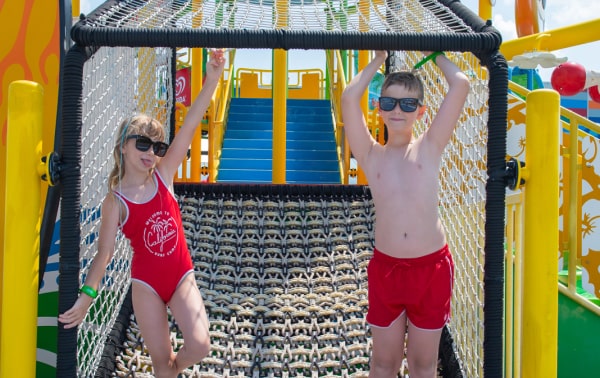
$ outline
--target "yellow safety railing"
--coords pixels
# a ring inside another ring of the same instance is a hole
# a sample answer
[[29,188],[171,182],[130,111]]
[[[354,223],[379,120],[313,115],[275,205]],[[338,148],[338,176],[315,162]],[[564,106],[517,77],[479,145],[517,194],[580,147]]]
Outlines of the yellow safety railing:
[[[333,109],[335,125],[336,141],[343,184],[348,184],[350,177],[359,176],[358,184],[366,184],[366,178],[360,176],[360,166],[355,169],[350,167],[351,153],[350,148],[345,137],[343,120],[341,114],[341,96],[347,84],[352,78],[352,69],[344,70],[344,60],[339,50],[326,51],[327,64],[329,77],[332,82],[330,86],[329,91]],[[384,125],[376,107],[369,106],[368,101],[368,94],[366,90],[363,100],[363,105],[367,120],[367,124],[371,134],[379,143],[384,144]],[[369,54],[366,51],[360,52],[358,56],[355,51],[347,51],[346,61],[347,61],[346,67],[352,67],[357,59],[365,60],[364,54]]]
[[505,342],[504,346],[505,352],[505,378],[521,378],[520,369],[514,367],[521,367],[521,343],[522,321],[522,295],[523,253],[523,192],[518,192],[506,197],[506,215],[505,286]]
[[[579,304],[600,316],[600,307],[595,304],[577,292],[577,277],[581,256],[582,220],[581,214],[582,200],[582,156],[579,138],[586,135],[586,131],[580,129],[580,126],[599,134],[600,134],[600,126],[586,118],[568,109],[560,107],[561,122],[564,129],[569,131],[563,140],[563,144],[560,149],[563,160],[561,180],[562,188],[563,209],[562,213],[564,230],[562,239],[559,247],[566,257],[567,274],[565,279],[559,278],[562,284],[558,286],[559,291]],[[525,96],[530,93],[527,89],[513,82],[509,82],[509,89],[518,95]],[[576,133],[569,132],[577,129]]]
[[327,50],[326,55],[328,72],[331,82],[329,86],[329,90],[332,107],[334,125],[334,129],[337,152],[342,184],[348,184],[349,180],[350,166],[350,150],[345,137],[341,112],[341,96],[346,86],[346,82],[341,55],[338,50]]
[[[235,90],[232,97],[249,98],[272,98],[272,71],[267,69],[245,68],[237,68],[234,83]],[[293,99],[324,99],[325,95],[324,72],[320,69],[306,69],[288,70],[288,89],[287,97]]]
[[208,155],[208,166],[209,182],[213,183],[216,182],[217,175],[223,143],[225,119],[232,94],[232,87],[234,79],[234,75],[232,75],[234,68],[235,50],[229,51],[229,65],[225,69],[219,85],[211,101],[211,106],[209,107],[207,119],[208,121],[208,136],[209,140]]
[[[558,93],[547,89],[530,91],[510,81],[509,89],[519,95],[527,98],[526,140],[528,149],[522,174],[525,181],[524,190],[508,196],[506,203],[506,242],[505,359],[505,377],[556,376],[557,370],[558,315],[557,290],[577,304],[595,314],[600,316],[600,306],[578,292],[577,276],[580,266],[582,230],[582,160],[580,139],[588,134],[581,127],[600,134],[600,126],[567,109],[559,107]],[[556,255],[552,251],[562,250],[567,269],[566,278],[558,276]],[[547,153],[552,145],[557,146],[556,150],[563,162],[560,177],[558,163],[550,164],[554,159]],[[559,130],[553,129],[551,125],[558,123],[557,116],[564,132],[561,146],[558,137]],[[558,217],[559,211],[562,216],[563,232],[559,237]],[[559,210],[558,193],[559,185],[562,192],[562,206]],[[555,113],[553,119],[547,119],[550,113]]]
[[[191,169],[191,165],[189,163],[189,156],[186,156],[183,161],[180,167],[180,172],[176,173],[174,180],[174,182],[179,182],[179,183],[191,181],[192,177]],[[182,102],[177,102],[175,105],[175,133],[177,133],[183,124],[183,122],[187,114],[188,109]]]

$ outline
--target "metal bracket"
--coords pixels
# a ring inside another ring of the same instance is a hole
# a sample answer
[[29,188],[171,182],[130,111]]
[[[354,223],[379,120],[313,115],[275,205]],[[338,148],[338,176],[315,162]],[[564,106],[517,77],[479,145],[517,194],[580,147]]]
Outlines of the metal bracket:
[[511,158],[506,162],[505,177],[507,187],[513,191],[519,189],[524,185],[526,181],[523,176],[525,164],[525,162],[516,160],[515,158]]
[[60,159],[58,153],[52,152],[47,155],[41,157],[41,163],[38,168],[38,171],[40,175],[42,180],[47,181],[50,186],[58,184],[60,177]]

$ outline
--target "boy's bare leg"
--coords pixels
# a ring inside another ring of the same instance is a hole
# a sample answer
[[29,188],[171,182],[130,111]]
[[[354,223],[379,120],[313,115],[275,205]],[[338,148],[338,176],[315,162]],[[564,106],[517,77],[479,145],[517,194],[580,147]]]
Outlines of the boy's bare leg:
[[436,377],[437,371],[439,347],[442,329],[436,330],[430,330],[420,329],[409,322],[408,321],[407,353],[408,367],[410,378],[432,378]]
[[370,367],[369,378],[397,378],[404,356],[406,328],[406,313],[404,313],[388,327],[384,328],[371,326],[371,331],[373,344],[372,351],[372,355]]

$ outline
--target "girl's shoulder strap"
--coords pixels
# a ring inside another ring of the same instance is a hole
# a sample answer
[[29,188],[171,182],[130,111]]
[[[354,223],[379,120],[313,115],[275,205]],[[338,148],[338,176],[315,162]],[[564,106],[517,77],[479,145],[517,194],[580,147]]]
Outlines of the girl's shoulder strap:
[[155,180],[157,186],[161,186],[174,196],[174,194],[171,187],[170,187],[169,183],[166,182],[163,177],[160,173],[158,169],[155,169],[153,173]]
[[119,206],[119,209],[123,209],[123,212],[119,211],[119,226],[121,227],[126,223],[129,216],[129,210],[128,201],[126,197],[122,194],[116,190],[110,190],[110,191],[108,195],[112,194],[117,201]]

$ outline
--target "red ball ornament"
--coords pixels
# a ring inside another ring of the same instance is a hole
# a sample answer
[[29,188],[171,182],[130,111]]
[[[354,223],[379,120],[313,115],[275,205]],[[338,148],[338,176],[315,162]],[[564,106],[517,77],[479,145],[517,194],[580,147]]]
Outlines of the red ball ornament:
[[567,96],[573,96],[584,90],[586,79],[586,71],[584,66],[578,63],[572,62],[566,62],[557,66],[552,73],[551,78],[551,85],[560,95]]
[[600,92],[599,87],[597,84],[596,86],[590,87],[588,90],[589,95],[592,100],[596,102],[600,103]]

